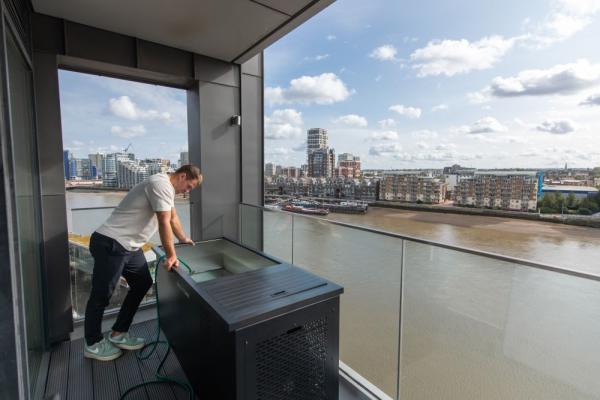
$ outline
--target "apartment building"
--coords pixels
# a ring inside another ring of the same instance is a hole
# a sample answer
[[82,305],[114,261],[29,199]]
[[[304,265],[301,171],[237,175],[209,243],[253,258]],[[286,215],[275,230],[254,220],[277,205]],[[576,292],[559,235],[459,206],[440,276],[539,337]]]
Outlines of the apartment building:
[[401,201],[408,202],[419,202],[433,204],[438,204],[443,202],[446,196],[447,186],[446,182],[438,178],[413,174],[395,173],[389,173],[384,175],[380,183],[379,198],[383,200]]
[[473,176],[463,177],[457,184],[454,193],[455,204],[461,206],[470,206],[482,208],[493,208],[517,211],[536,211],[537,205],[539,172],[535,171],[476,171]]

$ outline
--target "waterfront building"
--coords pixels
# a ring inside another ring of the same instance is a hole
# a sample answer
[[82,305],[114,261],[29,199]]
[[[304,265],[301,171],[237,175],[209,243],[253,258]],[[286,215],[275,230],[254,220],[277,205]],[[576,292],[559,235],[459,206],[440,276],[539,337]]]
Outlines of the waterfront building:
[[455,205],[518,211],[535,211],[537,207],[538,187],[540,176],[539,171],[476,171],[473,176],[462,177],[457,184],[454,196]]
[[[312,128],[307,131],[307,161],[310,155],[313,151],[326,148],[328,145],[328,134],[326,129],[320,128]],[[308,163],[310,166],[310,161]]]
[[284,167],[282,171],[282,175],[286,177],[293,178],[300,178],[302,172],[300,168],[294,167]]
[[179,166],[186,165],[190,163],[189,160],[189,152],[185,151],[187,152],[181,152],[180,155],[180,161]]
[[272,163],[266,163],[265,166],[265,177],[271,177],[275,175],[275,165]]
[[361,164],[360,157],[353,155],[349,153],[343,153],[338,156],[338,170],[336,176],[350,176],[356,178],[360,177],[361,171]]
[[116,153],[108,154],[104,157],[102,164],[102,169],[103,173],[102,176],[103,186],[108,187],[117,187],[117,162]]
[[117,183],[119,188],[130,189],[147,179],[149,175],[147,167],[137,161],[127,160],[129,159],[125,159],[118,162],[117,175]]
[[266,195],[287,195],[308,197],[339,198],[369,201],[375,201],[377,194],[377,184],[375,180],[359,179],[339,177],[335,178],[313,177],[293,178],[280,176],[273,178],[265,178],[264,186]]
[[104,158],[104,154],[102,153],[97,153],[95,154],[89,154],[88,157],[91,163],[92,169],[95,169],[95,175],[93,172],[92,177],[94,179],[100,177],[101,179],[102,175],[102,167]]
[[65,180],[70,180],[71,178],[71,169],[70,162],[73,157],[72,158],[72,153],[68,150],[64,150],[63,153],[63,158],[64,176]]
[[446,195],[447,185],[445,181],[431,176],[416,175],[410,172],[398,172],[394,173],[385,173],[379,185],[379,198],[383,200],[401,201],[408,202],[419,202],[433,204],[438,204],[444,202]]
[[327,147],[323,148],[317,149],[311,152],[308,157],[308,177],[322,177],[329,178],[333,176],[333,172],[335,165],[335,153],[334,149],[330,149]]
[[279,176],[283,175],[283,167],[280,165],[276,165],[275,168],[275,176]]

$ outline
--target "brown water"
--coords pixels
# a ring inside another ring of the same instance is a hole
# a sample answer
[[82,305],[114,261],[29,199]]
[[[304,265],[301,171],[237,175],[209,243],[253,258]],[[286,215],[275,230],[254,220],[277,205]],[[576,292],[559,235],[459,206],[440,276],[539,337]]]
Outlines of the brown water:
[[332,213],[328,215],[327,219],[363,226],[443,243],[495,253],[570,269],[579,270],[600,275],[600,229],[507,218],[476,216],[379,208],[370,208],[366,215],[360,215]]

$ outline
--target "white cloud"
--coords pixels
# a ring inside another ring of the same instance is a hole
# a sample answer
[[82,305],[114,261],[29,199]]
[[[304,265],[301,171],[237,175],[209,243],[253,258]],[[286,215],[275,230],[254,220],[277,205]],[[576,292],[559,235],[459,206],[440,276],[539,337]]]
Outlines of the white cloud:
[[418,148],[423,149],[429,149],[430,146],[427,143],[423,142],[417,142],[416,144]]
[[431,41],[425,47],[415,50],[410,57],[414,64],[413,68],[417,70],[417,76],[422,77],[432,75],[436,76],[441,75],[452,76],[458,74],[468,73],[472,70],[482,70],[491,68],[495,64],[513,47],[515,40],[514,38],[505,39],[501,36],[492,36],[483,38],[478,41],[472,43],[465,39],[459,40],[453,40]]
[[582,59],[574,63],[557,65],[551,68],[544,70],[525,70],[518,73],[517,76],[505,78],[501,77],[494,78],[489,88],[490,93],[497,97],[506,97],[546,95],[551,95],[555,94],[564,95],[572,94],[596,85],[600,82],[600,64],[592,65],[588,60]]
[[394,105],[389,107],[389,110],[394,111],[401,115],[408,117],[406,118],[416,119],[420,118],[422,112],[420,108],[410,107],[409,107],[402,105]]
[[396,154],[402,151],[402,147],[400,144],[394,143],[389,144],[381,144],[375,145],[370,147],[369,151],[369,155],[378,156],[388,156]]
[[317,76],[304,76],[291,80],[289,88],[273,87],[267,87],[265,90],[265,98],[269,104],[283,104],[298,103],[307,105],[312,103],[319,104],[331,104],[345,100],[354,92],[347,88],[343,81],[337,77],[334,73],[324,73]]
[[395,61],[396,59],[397,49],[392,45],[387,44],[376,48],[369,55],[369,57],[382,61]]
[[579,104],[581,105],[590,105],[588,106],[600,105],[600,93],[592,95],[591,95],[584,100],[584,101]]
[[441,143],[435,146],[435,150],[451,150],[456,149],[457,146],[455,144],[451,143]]
[[446,110],[448,109],[448,105],[444,104],[440,104],[436,106],[435,105],[432,109],[432,112],[440,111],[442,110]]
[[312,61],[321,61],[328,58],[329,56],[329,54],[320,54],[322,55],[317,55],[313,57],[305,57],[305,60]]
[[494,118],[492,117],[486,117],[477,121],[473,124],[471,126],[463,127],[461,131],[471,134],[491,133],[498,132],[502,132],[507,131],[507,128]]
[[489,89],[486,88],[481,91],[477,92],[471,92],[467,93],[467,97],[470,103],[477,104],[482,104],[487,102],[491,100],[490,99]]
[[537,130],[554,134],[565,134],[575,131],[576,127],[574,123],[568,120],[546,120],[536,127]]
[[72,140],[73,145],[77,147],[80,147],[84,145],[84,142],[77,140]]
[[144,136],[146,133],[146,128],[142,125],[138,125],[134,126],[127,127],[115,126],[111,126],[111,133],[116,136],[123,138],[131,138]]
[[368,123],[367,119],[361,116],[354,114],[350,114],[335,118],[334,123],[338,124],[342,124],[352,126],[361,127],[365,127],[369,124]]
[[594,16],[600,9],[600,2],[596,0],[559,0],[554,2],[554,5],[549,13],[543,22],[533,26],[528,34],[523,37],[523,42],[525,46],[531,46],[539,48],[546,47],[554,43],[564,41],[582,30],[592,22]]
[[282,109],[278,110],[275,110],[270,117],[265,117],[265,138],[274,140],[281,139],[288,139],[298,137],[302,132],[302,128],[303,122],[301,113],[293,109]]
[[115,115],[119,117],[131,120],[159,120],[165,122],[169,122],[174,120],[169,112],[161,112],[153,109],[145,110],[140,108],[127,96],[121,96],[118,98],[111,98],[109,101],[109,110]]
[[336,36],[331,34],[327,36],[326,39],[330,41],[335,40],[336,38]]
[[396,126],[396,122],[392,119],[385,119],[378,121],[378,123],[379,127],[383,129],[388,129],[393,128]]
[[393,131],[381,131],[379,132],[371,132],[369,135],[369,139],[372,140],[397,140],[398,136],[397,132]]
[[428,130],[417,130],[419,131],[415,131],[411,132],[411,136],[415,138],[426,139],[434,139],[438,137],[438,133],[434,131]]

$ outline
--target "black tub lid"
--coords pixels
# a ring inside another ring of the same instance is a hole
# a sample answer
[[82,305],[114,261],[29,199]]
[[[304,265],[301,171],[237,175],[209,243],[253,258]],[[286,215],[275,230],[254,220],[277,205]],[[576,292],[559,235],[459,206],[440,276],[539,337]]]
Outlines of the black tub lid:
[[229,326],[230,331],[235,330],[271,317],[329,298],[337,296],[344,291],[341,287],[327,280],[289,264],[282,264],[276,266],[236,275],[229,276],[197,284],[196,288]]

